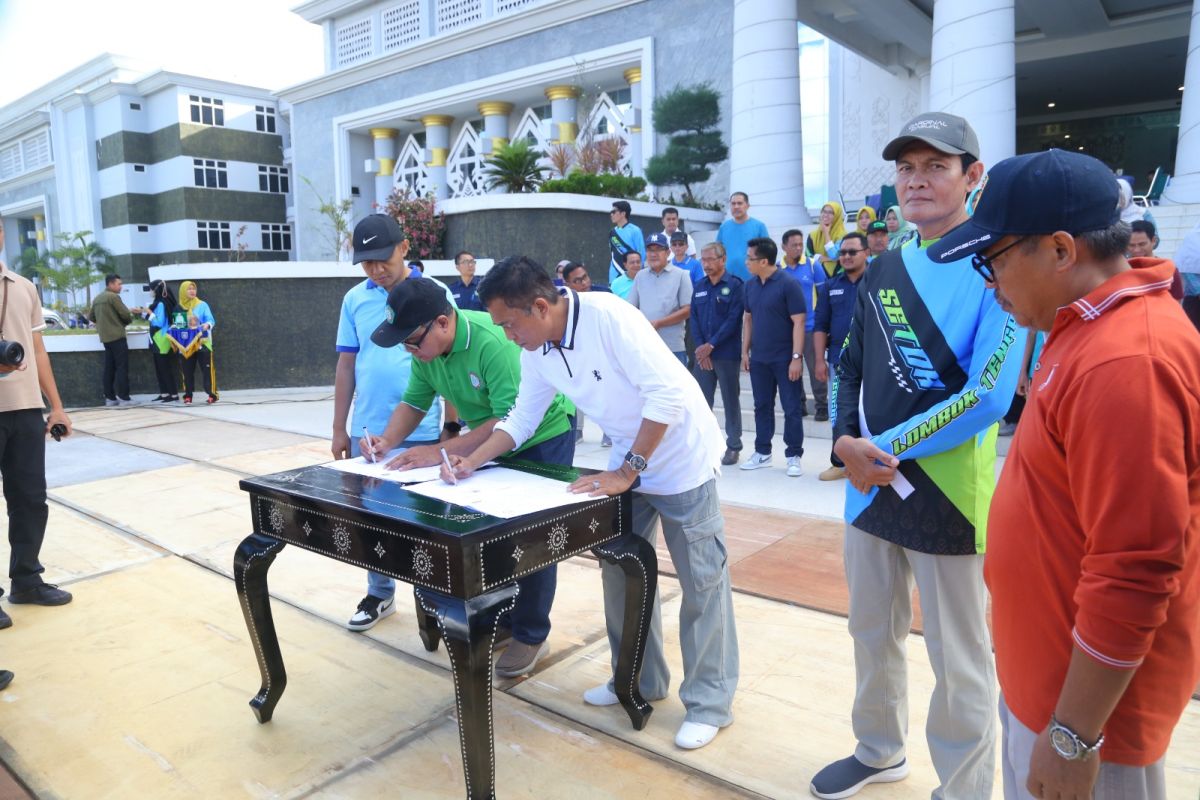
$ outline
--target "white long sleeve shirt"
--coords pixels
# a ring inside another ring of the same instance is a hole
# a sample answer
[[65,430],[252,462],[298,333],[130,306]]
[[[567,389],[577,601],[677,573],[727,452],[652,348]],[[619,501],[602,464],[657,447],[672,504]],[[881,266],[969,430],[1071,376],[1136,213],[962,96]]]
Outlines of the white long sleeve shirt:
[[514,407],[496,427],[511,436],[518,447],[535,432],[556,392],[562,392],[614,441],[608,468],[618,469],[636,437],[643,418],[669,426],[661,442],[650,456],[637,491],[658,495],[677,494],[697,488],[718,475],[724,442],[716,419],[706,403],[695,379],[670,351],[640,311],[613,294],[596,292],[579,293],[561,288],[567,307],[566,333],[558,346],[546,342],[539,350],[521,352],[521,383]]

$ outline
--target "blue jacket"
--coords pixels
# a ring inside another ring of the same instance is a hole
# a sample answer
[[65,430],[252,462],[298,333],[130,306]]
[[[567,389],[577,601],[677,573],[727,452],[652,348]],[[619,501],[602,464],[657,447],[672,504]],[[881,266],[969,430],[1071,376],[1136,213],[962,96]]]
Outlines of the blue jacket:
[[738,277],[726,271],[722,279],[714,286],[707,276],[694,283],[691,304],[692,335],[695,345],[713,344],[712,358],[718,360],[739,360],[741,356],[742,322],[745,305],[744,282]]
[[837,363],[849,331],[855,308],[857,291],[865,273],[860,274],[858,282],[852,281],[842,270],[834,276],[818,284],[816,309],[812,317],[814,321],[814,331],[823,331],[829,336],[826,354],[817,354],[817,357],[825,357],[830,363]]

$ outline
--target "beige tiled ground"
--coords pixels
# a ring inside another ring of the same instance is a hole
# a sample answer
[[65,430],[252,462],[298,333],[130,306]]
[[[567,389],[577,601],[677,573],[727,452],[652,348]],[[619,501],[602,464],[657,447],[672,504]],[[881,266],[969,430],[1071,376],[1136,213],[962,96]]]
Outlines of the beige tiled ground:
[[[235,546],[250,530],[247,496],[237,488],[239,474],[260,474],[329,460],[327,441],[152,408],[83,411],[72,416],[81,431],[194,459],[195,463],[58,487],[51,494],[79,511],[54,503],[44,555],[48,580],[67,582],[78,599],[66,608],[10,607],[15,627],[0,633],[0,666],[17,672],[17,680],[0,695],[0,757],[41,796],[98,798],[321,797],[459,798],[463,780],[446,652],[426,653],[419,643],[408,587],[400,586],[398,612],[365,635],[341,627],[366,589],[363,571],[288,546],[269,573],[274,608],[290,683],[272,724],[258,726],[247,704],[260,680],[230,577]],[[579,694],[608,677],[598,565],[578,557],[560,565],[550,656],[531,679],[498,683],[495,701],[497,775],[500,797],[595,798],[803,798],[812,772],[853,747],[848,716],[853,688],[851,644],[842,618],[744,594],[735,595],[742,667],[734,724],[701,752],[679,751],[671,741],[684,711],[675,696],[659,703],[647,730],[633,731],[623,711],[586,707]],[[912,776],[900,784],[867,788],[865,799],[926,797],[936,783],[922,736],[926,701],[932,682],[921,637],[910,638]],[[1167,759],[1169,798],[1200,797],[1200,702],[1193,702],[1179,724]],[[745,534],[731,545],[731,561],[764,562],[794,533],[791,519],[743,510],[728,517]],[[678,583],[667,577],[661,583],[669,660],[679,685]],[[774,597],[789,574],[760,566],[754,590]],[[807,563],[822,546],[818,537],[788,556]]]

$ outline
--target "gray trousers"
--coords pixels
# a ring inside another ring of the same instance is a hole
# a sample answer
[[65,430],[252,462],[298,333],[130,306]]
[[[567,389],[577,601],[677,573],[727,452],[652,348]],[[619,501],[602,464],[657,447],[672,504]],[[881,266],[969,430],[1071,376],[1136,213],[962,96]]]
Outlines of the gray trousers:
[[[1102,762],[1092,795],[1094,800],[1166,800],[1165,757],[1149,765],[1141,767]],[[1001,697],[999,705],[1001,722],[1003,730],[1002,760],[1004,800],[1034,800],[1026,788],[1032,751],[1039,734],[1024,726],[1009,710]]]
[[[682,590],[679,628],[685,674],[678,693],[686,709],[686,721],[723,727],[733,721],[731,706],[739,675],[739,659],[722,518],[715,478],[695,489],[675,495],[633,494],[633,533],[654,543],[660,517],[664,535]],[[670,684],[669,669],[664,655],[660,601],[656,592],[650,631],[640,678],[640,690],[646,699],[666,698]],[[624,609],[625,575],[619,567],[601,561],[608,637],[614,674],[622,629]]]
[[850,591],[849,629],[853,638],[857,681],[851,724],[858,743],[854,756],[870,767],[892,767],[906,757],[908,699],[905,645],[912,622],[911,596],[914,579],[919,589],[926,648],[936,681],[929,707],[925,738],[941,785],[932,794],[933,800],[972,800],[991,797],[994,785],[997,699],[994,663],[986,621],[986,593],[982,573],[983,555],[934,556],[907,549],[846,525],[844,552],[846,573]]
[[726,439],[728,449],[739,452],[742,448],[742,423],[740,403],[740,377],[741,365],[739,360],[712,360],[713,370],[704,370],[698,364],[692,369],[710,410],[714,405],[716,389],[719,384],[724,410]]

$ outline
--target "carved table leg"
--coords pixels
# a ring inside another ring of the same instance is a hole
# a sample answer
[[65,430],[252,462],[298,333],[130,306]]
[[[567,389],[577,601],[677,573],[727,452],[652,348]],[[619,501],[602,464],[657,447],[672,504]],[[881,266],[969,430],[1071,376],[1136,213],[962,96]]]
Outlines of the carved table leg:
[[643,730],[654,708],[641,697],[638,683],[652,615],[658,573],[656,552],[648,540],[635,535],[627,535],[596,548],[592,551],[599,557],[621,568],[626,575],[623,629],[614,678],[614,690],[636,730]]
[[242,541],[235,552],[234,565],[235,587],[251,639],[254,646],[262,678],[262,687],[249,703],[260,723],[268,722],[286,686],[286,674],[270,608],[270,600],[266,578],[268,570],[277,554],[286,545],[282,541],[259,534],[252,534]]
[[422,604],[419,592],[414,586],[414,598],[416,609],[416,615],[420,639],[428,652],[433,652],[437,650],[441,639],[441,635],[436,616],[426,611]]
[[511,608],[519,590],[515,583],[465,601],[423,588],[414,588],[419,607],[417,615],[427,614],[433,617],[441,631],[451,663],[468,800],[494,800],[494,754],[492,712],[492,656],[497,620],[501,613]]

